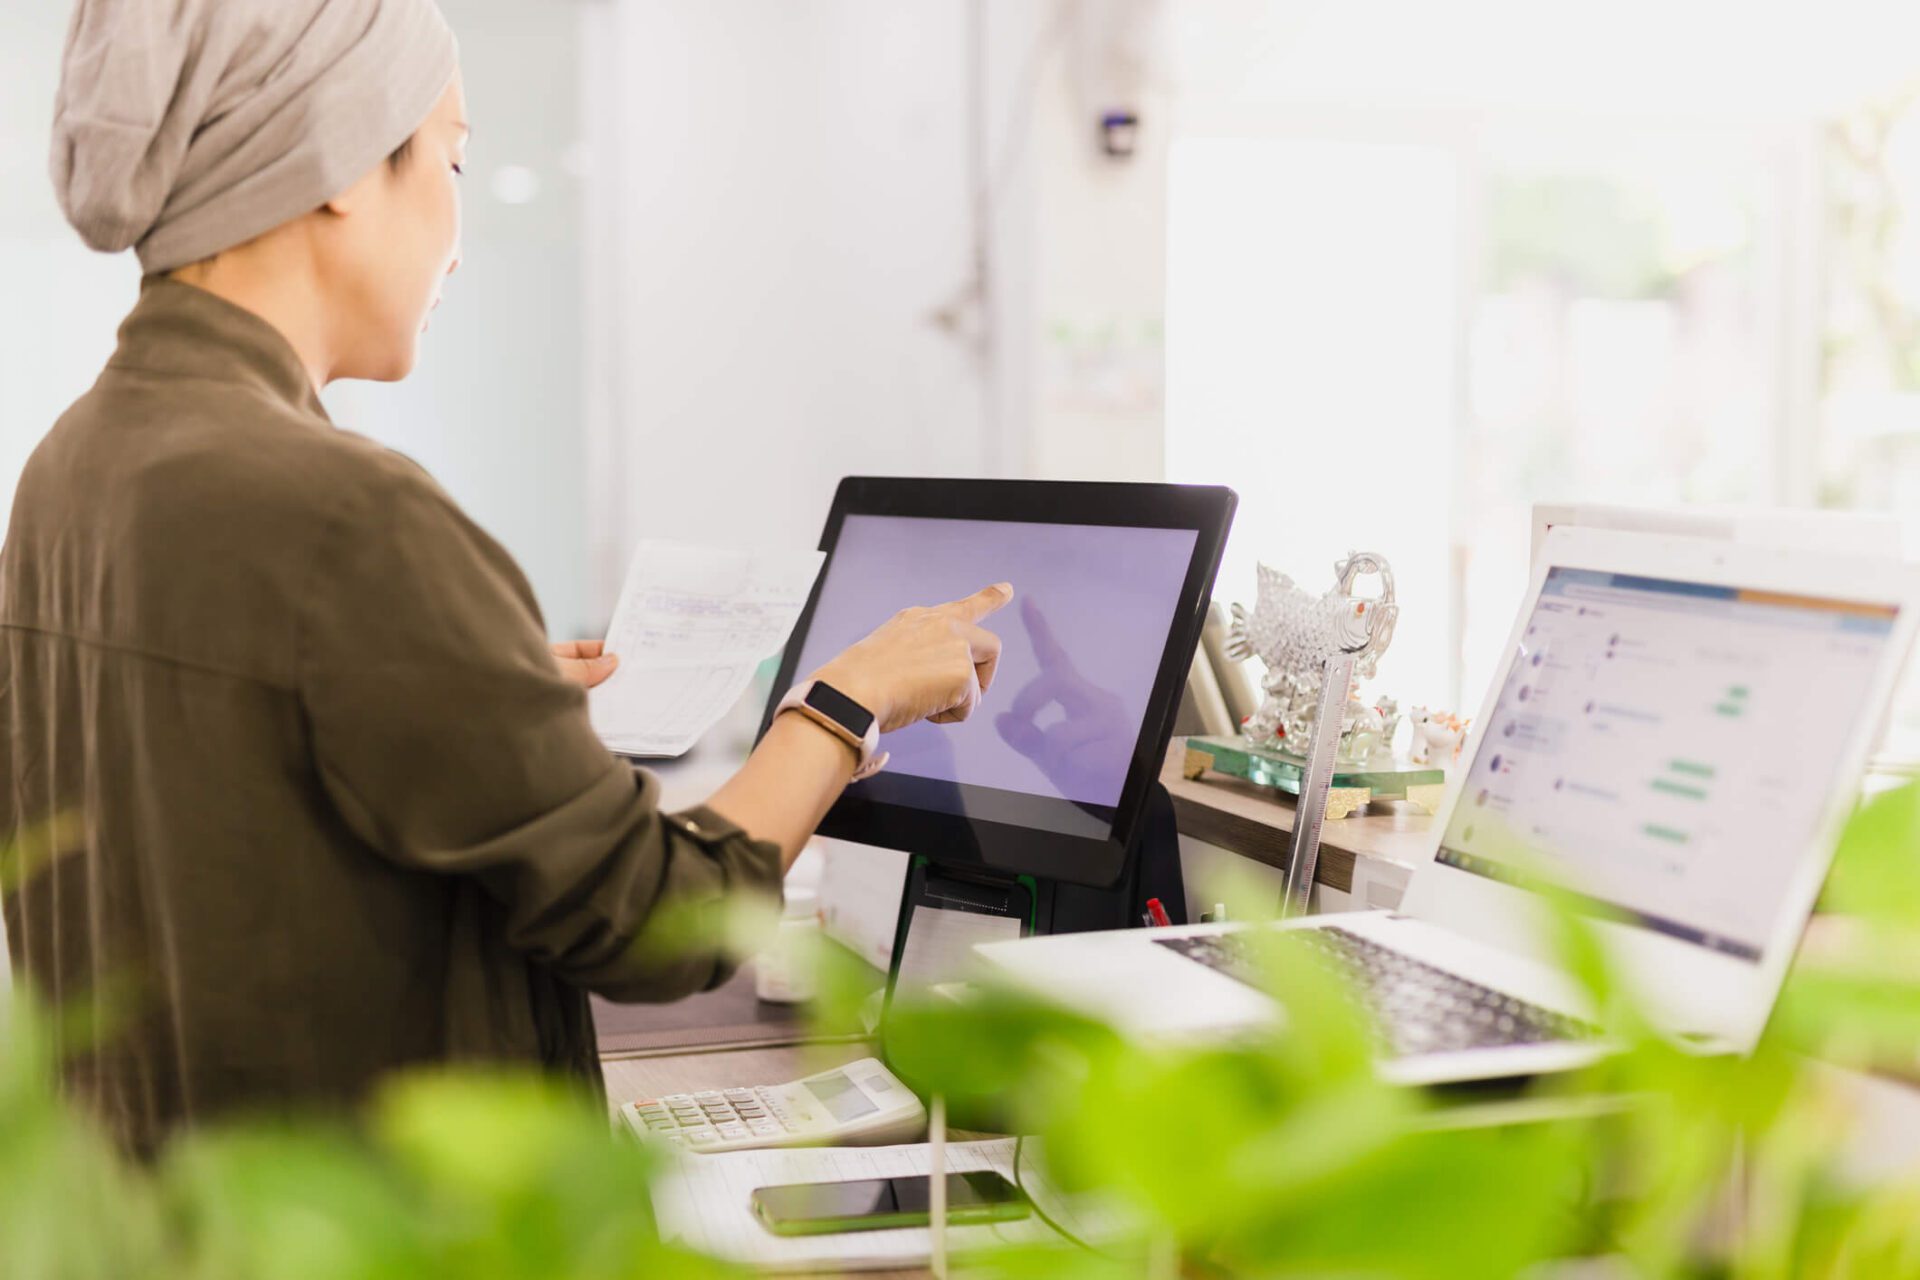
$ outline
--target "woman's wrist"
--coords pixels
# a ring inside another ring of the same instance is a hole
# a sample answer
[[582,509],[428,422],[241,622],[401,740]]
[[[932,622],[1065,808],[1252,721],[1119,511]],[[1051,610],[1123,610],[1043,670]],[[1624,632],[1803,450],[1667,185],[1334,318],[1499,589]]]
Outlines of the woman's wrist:
[[745,765],[708,800],[709,807],[756,838],[781,845],[783,873],[790,866],[836,798],[848,784],[857,765],[857,755],[842,741],[803,715],[778,714]]

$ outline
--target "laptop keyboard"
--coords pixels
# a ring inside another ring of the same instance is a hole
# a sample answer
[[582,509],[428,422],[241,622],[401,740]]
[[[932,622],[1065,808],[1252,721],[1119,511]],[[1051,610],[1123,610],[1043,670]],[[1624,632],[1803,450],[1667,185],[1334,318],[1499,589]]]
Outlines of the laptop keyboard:
[[[1336,926],[1297,930],[1294,934],[1356,987],[1374,1013],[1383,1051],[1397,1057],[1592,1038],[1599,1033],[1593,1026],[1467,980]],[[1249,985],[1258,985],[1254,961],[1241,930],[1222,934],[1154,939],[1160,945]]]

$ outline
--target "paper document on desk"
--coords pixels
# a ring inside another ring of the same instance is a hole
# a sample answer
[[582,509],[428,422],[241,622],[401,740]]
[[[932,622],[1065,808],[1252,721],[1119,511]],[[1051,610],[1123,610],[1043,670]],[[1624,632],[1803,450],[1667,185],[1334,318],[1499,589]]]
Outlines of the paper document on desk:
[[[767,1150],[683,1155],[654,1181],[653,1201],[662,1238],[731,1261],[786,1270],[873,1270],[926,1265],[931,1251],[930,1229],[921,1227],[794,1237],[775,1236],[754,1216],[749,1199],[753,1190],[761,1186],[926,1175],[930,1166],[927,1144],[888,1147]],[[1026,1190],[1067,1230],[1084,1239],[1112,1239],[1112,1220],[1063,1198],[1039,1168],[1031,1140],[1022,1163]],[[949,1227],[947,1234],[949,1253],[959,1255],[1007,1245],[1059,1242],[1061,1238],[1032,1213],[1010,1222]],[[994,1170],[1013,1181],[1013,1138],[947,1144],[947,1172]]]
[[741,698],[760,663],[781,649],[803,609],[825,557],[819,550],[738,550],[697,546],[661,540],[645,540],[637,547],[604,646],[621,660],[613,675],[589,692],[589,718],[604,743],[613,751],[631,755],[676,756],[684,753]]

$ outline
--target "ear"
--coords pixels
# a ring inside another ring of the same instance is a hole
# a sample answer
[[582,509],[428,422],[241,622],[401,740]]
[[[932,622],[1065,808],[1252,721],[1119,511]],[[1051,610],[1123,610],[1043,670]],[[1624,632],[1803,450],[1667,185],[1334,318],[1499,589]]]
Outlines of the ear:
[[317,211],[337,216],[350,216],[368,203],[377,184],[384,179],[389,163],[383,158],[371,169],[350,186],[322,204]]

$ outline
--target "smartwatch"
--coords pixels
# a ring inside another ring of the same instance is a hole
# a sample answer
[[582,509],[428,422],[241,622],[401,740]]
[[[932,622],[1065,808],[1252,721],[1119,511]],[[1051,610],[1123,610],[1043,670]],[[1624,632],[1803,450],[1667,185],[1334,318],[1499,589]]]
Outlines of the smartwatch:
[[853,747],[858,755],[858,765],[851,781],[860,781],[879,773],[890,757],[878,749],[879,729],[877,718],[871,711],[831,685],[817,679],[804,682],[791,690],[777,706],[775,716],[790,711],[798,711]]

